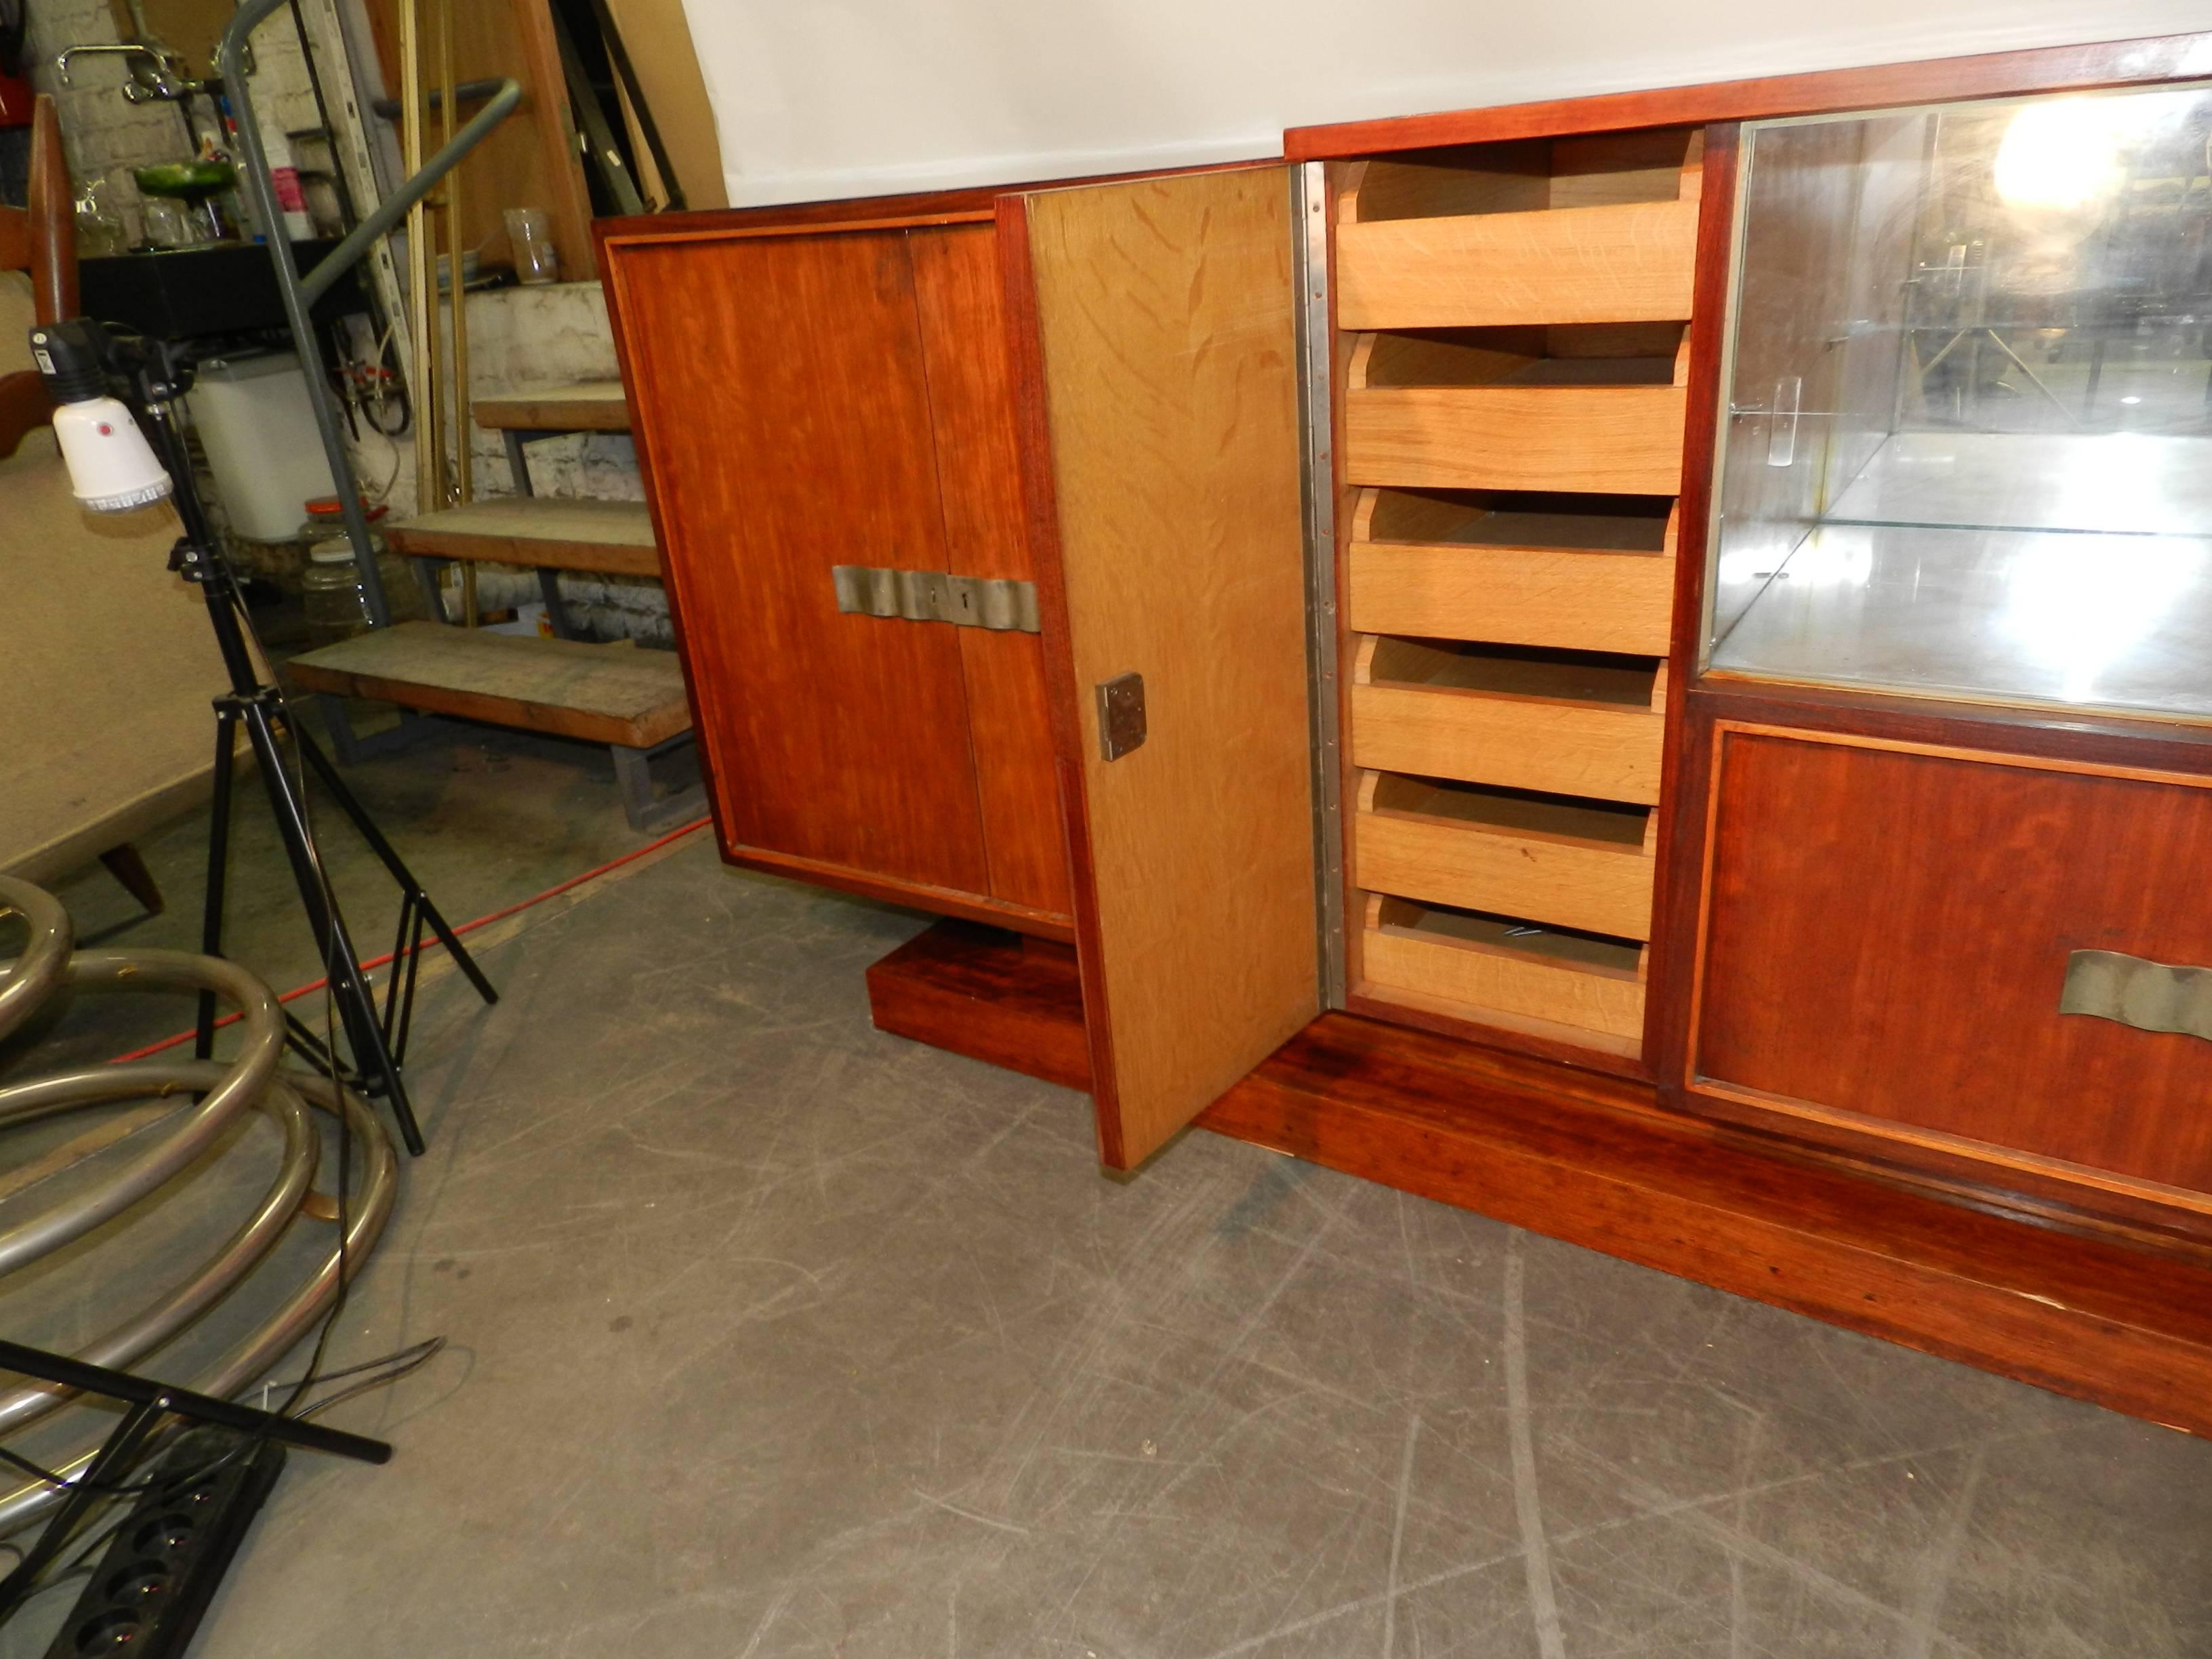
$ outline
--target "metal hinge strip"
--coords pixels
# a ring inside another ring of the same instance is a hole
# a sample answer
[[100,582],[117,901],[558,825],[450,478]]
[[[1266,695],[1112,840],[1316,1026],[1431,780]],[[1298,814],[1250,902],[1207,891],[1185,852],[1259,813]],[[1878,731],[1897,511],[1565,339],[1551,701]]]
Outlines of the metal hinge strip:
[[1040,632],[1035,583],[1011,579],[958,576],[943,573],[841,564],[831,570],[838,611],[1006,631]]

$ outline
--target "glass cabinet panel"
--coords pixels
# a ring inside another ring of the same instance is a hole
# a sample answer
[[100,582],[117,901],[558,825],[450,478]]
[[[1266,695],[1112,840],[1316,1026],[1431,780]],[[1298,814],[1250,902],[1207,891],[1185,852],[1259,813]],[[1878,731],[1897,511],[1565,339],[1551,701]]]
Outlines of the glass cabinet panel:
[[2212,719],[2212,88],[2200,85],[1746,125],[1708,602],[1707,666],[1725,672],[2007,702],[2050,702]]

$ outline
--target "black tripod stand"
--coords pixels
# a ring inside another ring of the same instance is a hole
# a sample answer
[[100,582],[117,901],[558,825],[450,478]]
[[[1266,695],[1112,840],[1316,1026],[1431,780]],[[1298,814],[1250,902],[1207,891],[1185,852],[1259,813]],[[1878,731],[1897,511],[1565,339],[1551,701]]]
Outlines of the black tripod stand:
[[[173,485],[173,502],[185,531],[171,554],[170,568],[200,586],[232,688],[214,701],[217,726],[211,830],[202,949],[220,957],[226,892],[235,736],[244,725],[326,973],[353,1062],[343,1079],[366,1096],[387,1097],[407,1150],[420,1156],[425,1145],[400,1073],[410,1024],[422,933],[426,923],[487,1004],[497,1001],[496,993],[411,872],[307,733],[290,716],[279,688],[259,679],[244,636],[242,598],[198,496],[176,404],[193,379],[191,358],[167,343],[112,336],[94,323],[49,328],[49,337],[70,331],[70,343],[89,339],[111,379],[128,382],[126,401],[143,422]],[[304,799],[277,738],[280,727],[401,889],[400,919],[382,1008],[367,980],[313,843]],[[337,1062],[314,1032],[287,1014],[292,1044],[321,1069]],[[204,994],[199,1003],[196,1053],[204,1059],[212,1053],[216,999]]]

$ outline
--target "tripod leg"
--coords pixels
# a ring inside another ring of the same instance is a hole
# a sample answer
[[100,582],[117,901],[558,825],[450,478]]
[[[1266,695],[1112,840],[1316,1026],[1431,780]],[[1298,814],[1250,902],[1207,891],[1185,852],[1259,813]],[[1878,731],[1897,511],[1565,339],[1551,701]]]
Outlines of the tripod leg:
[[[216,704],[217,734],[213,770],[209,861],[204,897],[202,954],[220,957],[225,901],[235,745],[239,713],[235,705],[227,701]],[[213,994],[203,992],[198,998],[195,1056],[204,1060],[211,1056],[216,1000]]]
[[498,994],[410,871],[313,740],[295,726],[293,735],[308,764],[404,892],[412,896],[432,930],[486,1004],[496,1004]]
[[310,846],[307,821],[264,704],[247,704],[243,714],[262,770],[272,808],[330,981],[330,987],[363,1082],[386,1094],[409,1152],[419,1157],[425,1145],[378,1016],[378,1012],[332,894],[327,893]]

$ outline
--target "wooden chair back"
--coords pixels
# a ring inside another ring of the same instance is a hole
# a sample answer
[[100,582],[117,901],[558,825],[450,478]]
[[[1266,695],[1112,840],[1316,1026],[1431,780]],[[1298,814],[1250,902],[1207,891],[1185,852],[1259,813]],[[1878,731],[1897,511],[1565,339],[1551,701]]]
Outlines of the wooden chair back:
[[[74,233],[74,204],[55,103],[51,95],[40,94],[34,103],[27,208],[0,205],[0,270],[26,270],[31,278],[35,321],[50,323],[76,315],[78,307],[77,270]],[[13,454],[25,435],[49,421],[52,407],[35,368],[0,374],[0,459]]]

